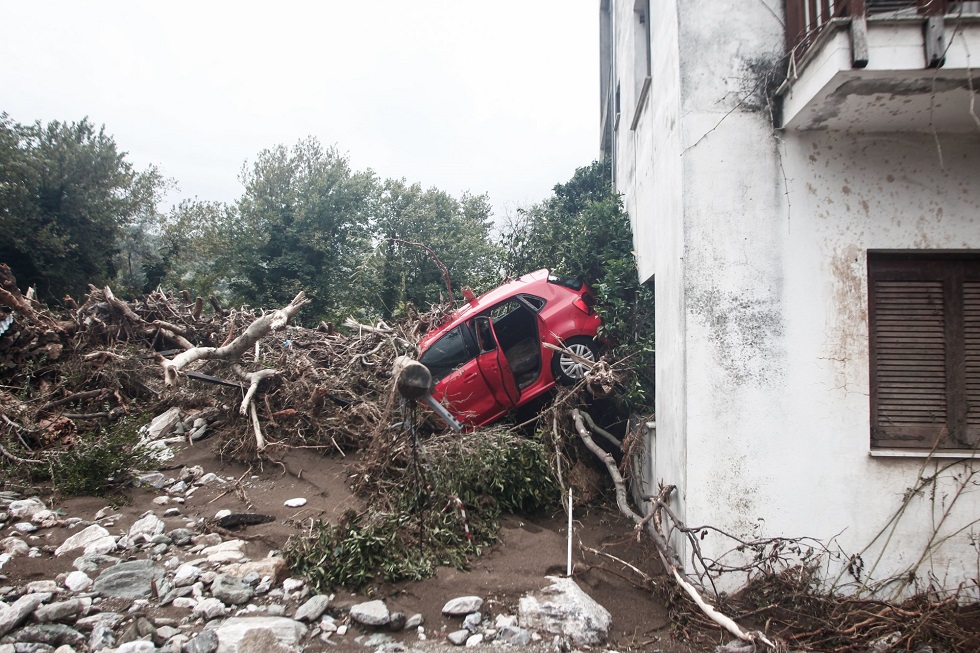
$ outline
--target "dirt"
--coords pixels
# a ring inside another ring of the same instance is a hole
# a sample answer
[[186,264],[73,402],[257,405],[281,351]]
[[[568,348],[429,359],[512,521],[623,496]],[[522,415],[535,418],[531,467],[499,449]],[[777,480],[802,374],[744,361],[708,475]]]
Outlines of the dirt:
[[[240,490],[231,482],[222,487],[203,486],[182,504],[155,505],[152,500],[163,493],[134,487],[125,503],[114,506],[120,518],[110,531],[119,534],[149,509],[161,517],[166,508],[178,506],[181,516],[164,518],[168,529],[186,526],[186,519],[213,518],[220,509],[274,516],[275,521],[246,527],[234,536],[249,540],[244,552],[251,558],[264,557],[271,549],[281,549],[289,537],[300,533],[314,519],[337,520],[344,511],[363,507],[347,486],[354,458],[307,449],[291,449],[272,454],[276,461],[254,469],[237,462],[217,459],[207,441],[178,451],[165,472],[176,476],[182,466],[198,465],[225,478],[241,479]],[[548,585],[547,577],[567,574],[567,513],[560,511],[532,517],[507,516],[496,544],[474,559],[468,571],[440,567],[435,577],[421,581],[376,587],[357,596],[338,592],[334,602],[346,605],[367,598],[384,598],[390,607],[408,614],[421,613],[431,640],[459,628],[460,623],[443,616],[440,609],[451,598],[475,594],[485,599],[485,614],[515,614],[520,596]],[[573,531],[573,577],[584,590],[612,614],[612,628],[607,648],[622,651],[658,651],[676,653],[709,650],[704,641],[697,647],[673,637],[663,591],[651,590],[650,585],[667,586],[650,547],[636,542],[630,523],[610,506],[599,506],[576,510]],[[72,570],[73,556],[56,557],[45,555],[39,558],[15,557],[2,569],[7,585],[49,578]],[[105,499],[86,497],[60,499],[38,495],[65,516],[91,520],[98,511],[108,505]],[[59,527],[38,530],[28,542],[50,552],[75,531]],[[286,499],[307,498],[307,504],[296,509],[283,506]],[[334,646],[316,643],[305,650],[339,650]],[[646,581],[623,563],[634,566],[650,578]],[[414,643],[414,632],[403,636]]]

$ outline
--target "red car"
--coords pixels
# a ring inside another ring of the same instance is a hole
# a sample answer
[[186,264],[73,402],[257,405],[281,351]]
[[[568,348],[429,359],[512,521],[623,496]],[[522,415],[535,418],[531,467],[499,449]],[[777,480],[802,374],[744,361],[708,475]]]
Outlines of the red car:
[[559,280],[546,270],[539,270],[507,283],[479,297],[474,297],[445,323],[420,340],[420,362],[429,368],[435,384],[433,398],[440,402],[463,424],[481,427],[494,422],[516,407],[526,404],[553,388],[556,382],[570,384],[582,378],[586,369],[582,362],[544,346],[546,342],[563,346],[584,359],[597,360],[599,348],[596,338],[600,320],[593,310],[594,299],[589,289],[580,281]]

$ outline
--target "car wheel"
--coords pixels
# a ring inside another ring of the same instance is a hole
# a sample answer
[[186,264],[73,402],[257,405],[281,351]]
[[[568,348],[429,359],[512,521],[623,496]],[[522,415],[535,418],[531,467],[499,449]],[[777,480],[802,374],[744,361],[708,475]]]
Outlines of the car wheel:
[[[555,352],[552,361],[552,371],[556,382],[566,385],[573,385],[582,379],[588,369],[586,365],[563,352]],[[564,341],[565,347],[577,356],[590,361],[596,361],[599,357],[599,345],[594,339],[582,336],[575,336]]]

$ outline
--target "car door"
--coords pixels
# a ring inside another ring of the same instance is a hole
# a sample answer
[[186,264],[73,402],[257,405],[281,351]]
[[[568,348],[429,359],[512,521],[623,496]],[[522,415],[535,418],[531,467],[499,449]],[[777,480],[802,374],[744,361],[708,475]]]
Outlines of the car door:
[[459,421],[469,424],[481,424],[505,411],[506,407],[497,401],[494,391],[486,381],[477,359],[478,349],[475,339],[467,324],[461,324],[447,332],[427,349],[419,361],[429,368],[436,386],[434,397],[444,405]]
[[473,322],[480,351],[477,361],[488,385],[493,393],[497,402],[503,405],[508,409],[515,407],[520,399],[520,391],[495,331],[491,319],[486,315],[476,317]]

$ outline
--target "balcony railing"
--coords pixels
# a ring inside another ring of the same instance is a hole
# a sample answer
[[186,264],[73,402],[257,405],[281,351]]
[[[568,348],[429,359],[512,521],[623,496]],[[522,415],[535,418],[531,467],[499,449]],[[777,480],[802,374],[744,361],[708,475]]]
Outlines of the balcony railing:
[[[951,14],[980,12],[980,1],[938,0],[785,0],[787,48],[797,60],[812,44],[823,28],[836,19],[855,19],[862,22],[869,16],[919,16],[929,19]],[[860,57],[855,56],[855,67],[862,65]],[[934,60],[931,65],[941,65],[940,60]]]

